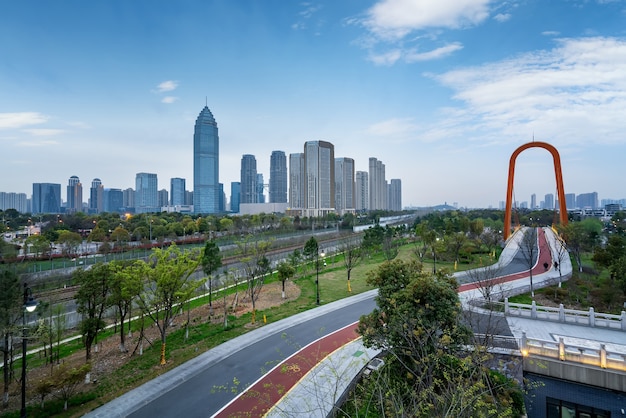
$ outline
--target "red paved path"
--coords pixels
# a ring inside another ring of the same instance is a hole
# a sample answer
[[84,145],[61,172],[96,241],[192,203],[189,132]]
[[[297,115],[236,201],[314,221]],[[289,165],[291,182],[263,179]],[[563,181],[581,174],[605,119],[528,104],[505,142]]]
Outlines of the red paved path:
[[331,353],[352,341],[356,340],[359,336],[356,332],[358,322],[355,322],[310,344],[281,363],[260,379],[213,417],[262,417],[273,406],[311,370],[326,357]]
[[[349,342],[356,340],[359,336],[356,332],[358,321],[313,342],[281,363],[261,378],[249,388],[216,414],[213,417],[224,418],[244,417],[249,418],[262,417],[313,368],[331,353]],[[552,267],[551,253],[549,249],[544,230],[538,228],[539,254],[538,260],[532,271],[533,275],[545,273],[544,263],[548,263],[548,269]],[[525,271],[498,278],[495,283],[503,283],[526,277],[529,273]],[[481,285],[474,283],[460,285],[458,291],[460,293],[477,288]]]

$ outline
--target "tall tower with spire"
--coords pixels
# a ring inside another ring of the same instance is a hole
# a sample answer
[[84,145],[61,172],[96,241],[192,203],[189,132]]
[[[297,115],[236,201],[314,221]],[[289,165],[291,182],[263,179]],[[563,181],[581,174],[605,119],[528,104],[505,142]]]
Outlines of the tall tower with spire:
[[220,209],[219,164],[219,144],[218,127],[213,115],[206,104],[195,121],[194,136],[194,178],[193,201],[195,213],[206,214],[218,213]]

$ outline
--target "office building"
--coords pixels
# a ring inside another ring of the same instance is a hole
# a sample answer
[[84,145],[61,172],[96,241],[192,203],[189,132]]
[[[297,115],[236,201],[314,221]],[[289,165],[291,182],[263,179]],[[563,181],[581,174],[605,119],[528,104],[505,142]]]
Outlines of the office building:
[[304,164],[304,153],[294,153],[289,155],[289,206],[292,208],[304,208],[304,187],[305,183]]
[[546,194],[544,200],[544,204],[543,209],[552,210],[555,208],[554,203],[554,195],[552,194]]
[[160,208],[158,200],[158,186],[157,175],[152,173],[136,173],[135,192],[135,213],[143,213],[160,212]]
[[282,151],[273,151],[270,158],[270,168],[269,191],[269,203],[287,203],[287,198],[288,185],[287,180],[288,176],[286,154]]
[[186,182],[184,178],[171,178],[170,183],[170,203],[172,206],[181,205],[185,205],[187,204],[185,200]]
[[230,207],[230,211],[234,213],[239,213],[240,210],[241,184],[240,182],[231,182],[231,190]]
[[202,214],[211,214],[219,212],[220,191],[219,190],[219,143],[218,128],[215,120],[209,108],[205,106],[200,113],[195,123],[194,132],[194,191],[193,198],[194,212]]
[[157,192],[158,202],[158,207],[161,208],[169,205],[169,193],[166,189],[162,189]]
[[104,211],[104,188],[100,179],[96,178],[92,180],[90,191],[89,208],[89,213],[93,213],[95,214],[100,213]]
[[532,193],[534,194],[531,194],[531,201],[530,206],[532,210],[534,210],[538,207],[537,206],[536,194]]
[[82,195],[82,184],[81,184],[78,176],[71,176],[68,182],[67,191],[66,213],[71,213],[82,212],[83,208]]
[[380,161],[372,157],[369,160],[369,210],[387,210],[386,184],[385,175],[385,165]]
[[132,188],[128,188],[123,191],[123,207],[128,208],[135,208],[135,190]]
[[391,179],[388,192],[389,198],[389,210],[396,211],[402,211],[402,200],[401,179]]
[[31,211],[33,214],[48,213],[60,213],[61,203],[61,184],[43,183],[33,183],[32,206]]
[[256,178],[256,190],[257,192],[256,203],[265,203],[264,188],[265,187],[263,175],[262,173],[257,173]]
[[570,194],[565,194],[566,203],[566,207],[568,210],[577,208],[576,207],[576,195],[573,193],[568,193]]
[[355,192],[355,209],[358,211],[367,211],[369,208],[369,191],[368,172],[362,171],[356,171]]
[[109,189],[104,189],[103,194],[103,211],[108,212],[115,213],[119,213],[123,211],[124,205],[123,190],[115,188]]
[[223,183],[219,183],[218,185],[219,193],[219,209],[220,213],[222,213],[226,211],[226,204],[227,204],[226,200],[226,196],[224,191],[224,187]]
[[243,155],[241,160],[240,183],[241,196],[240,199],[240,204],[249,203],[257,203],[258,194],[257,185],[257,172],[256,159],[254,155],[246,154]]
[[307,141],[304,146],[305,182],[304,192],[305,216],[322,216],[335,211],[335,170],[334,145],[326,141]]
[[343,157],[335,159],[335,207],[337,212],[341,215],[347,212],[354,212],[355,208],[355,166],[354,159]]
[[576,198],[576,206],[581,209],[598,209],[598,196],[596,192],[588,193],[579,194]]

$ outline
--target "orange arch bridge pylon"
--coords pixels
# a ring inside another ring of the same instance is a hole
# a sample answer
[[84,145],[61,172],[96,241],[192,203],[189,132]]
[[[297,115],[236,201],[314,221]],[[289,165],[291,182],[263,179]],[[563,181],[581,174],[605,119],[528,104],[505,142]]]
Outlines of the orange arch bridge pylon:
[[560,221],[562,225],[566,225],[568,220],[567,213],[565,195],[564,191],[560,159],[559,153],[554,146],[544,142],[531,142],[521,146],[514,151],[510,159],[509,168],[506,205],[503,236],[505,240],[510,236],[511,230],[511,214],[513,199],[513,191],[515,164],[517,156],[526,149],[535,147],[545,149],[550,152],[553,158],[560,214]]

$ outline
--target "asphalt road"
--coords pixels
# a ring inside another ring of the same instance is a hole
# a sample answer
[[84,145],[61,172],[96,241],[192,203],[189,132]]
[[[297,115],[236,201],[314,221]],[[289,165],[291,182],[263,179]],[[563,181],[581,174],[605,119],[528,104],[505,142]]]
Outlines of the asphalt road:
[[[299,322],[297,321],[288,329],[263,336],[253,344],[225,357],[205,368],[199,373],[141,407],[128,416],[133,417],[209,417],[215,413],[249,385],[253,383],[278,362],[292,354],[302,347],[326,334],[358,320],[361,315],[369,313],[375,306],[373,295],[366,299],[337,309],[331,312]],[[240,383],[233,392],[233,379],[237,379]]]

